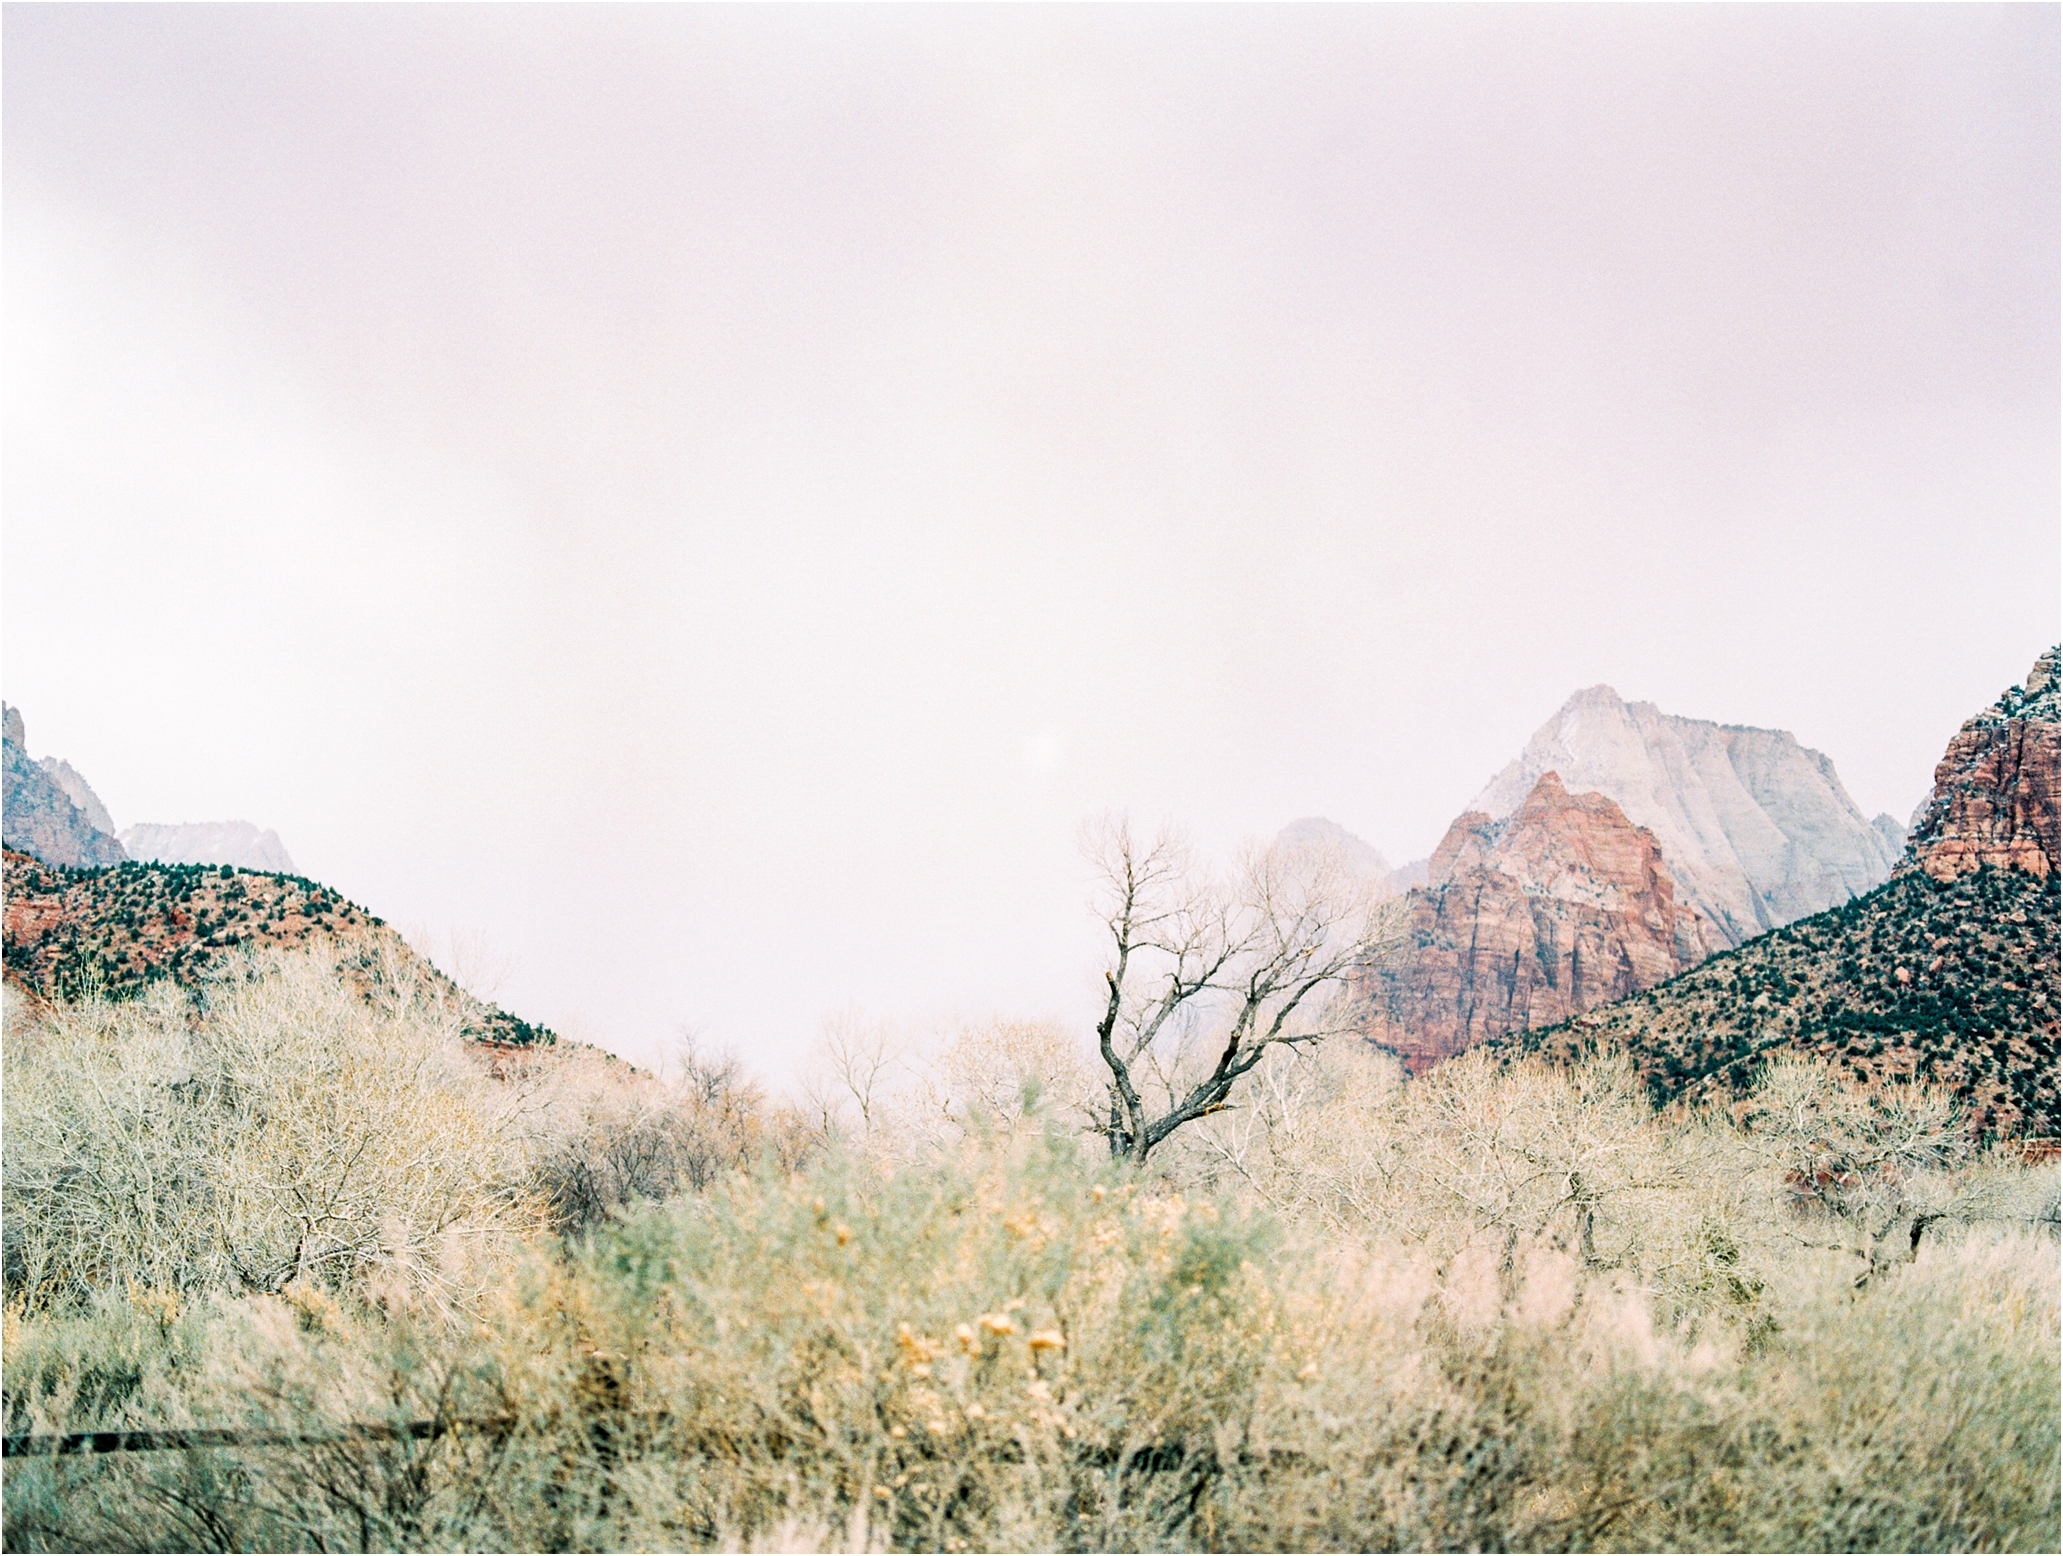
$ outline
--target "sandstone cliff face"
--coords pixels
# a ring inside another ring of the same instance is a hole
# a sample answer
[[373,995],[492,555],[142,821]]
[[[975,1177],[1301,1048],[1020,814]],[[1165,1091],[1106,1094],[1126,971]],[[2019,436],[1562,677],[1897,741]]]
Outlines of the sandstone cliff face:
[[1396,1053],[1412,1072],[1502,1033],[1551,1024],[1638,991],[1696,964],[1716,950],[1707,924],[1676,899],[1674,884],[1654,834],[1631,823],[1618,805],[1600,793],[1569,794],[1557,773],[1543,773],[1513,813],[1500,820],[1482,811],[1467,812],[1452,824],[1430,863],[1428,886],[1407,893],[1404,949],[1393,961],[1360,981],[1353,992],[1370,1040]]
[[1849,899],[1887,880],[1899,856],[1896,820],[1863,817],[1825,756],[1802,746],[1788,733],[1670,716],[1648,703],[1626,703],[1607,685],[1577,692],[1469,806],[1494,817],[1511,814],[1546,771],[1555,771],[1570,788],[1609,795],[1631,821],[1656,835],[1682,902],[1700,912],[1723,947]]
[[26,751],[24,722],[18,709],[4,709],[4,738],[0,738],[0,836],[8,847],[22,850],[50,864],[78,867],[118,864],[126,857],[118,841],[93,822],[92,816],[106,817],[106,810],[68,763],[53,765],[75,783],[89,804],[91,814],[81,808],[53,774],[48,758],[43,765],[31,760]]
[[1936,771],[1934,791],[1915,817],[1909,852],[1899,872],[1922,871],[1939,881],[1949,881],[1985,866],[2020,870],[2042,879],[2057,870],[2059,818],[2058,648],[2051,648],[2036,661],[2024,687],[2013,687],[1992,706],[1967,721],[1953,739]]
[[229,865],[252,870],[292,874],[296,869],[275,830],[261,830],[247,821],[173,824],[139,823],[120,832],[119,840],[131,858],[169,863]]

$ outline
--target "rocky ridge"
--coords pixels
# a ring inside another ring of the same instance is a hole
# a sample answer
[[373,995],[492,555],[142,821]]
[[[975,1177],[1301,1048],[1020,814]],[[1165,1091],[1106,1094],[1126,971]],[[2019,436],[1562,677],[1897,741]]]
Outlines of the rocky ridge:
[[2056,649],[2039,659],[2030,680],[1966,723],[1951,741],[1895,878],[1857,899],[1765,934],[1634,997],[1550,1028],[1501,1035],[1496,1048],[1568,1061],[1597,1048],[1627,1052],[1659,1102],[1725,1102],[1745,1096],[1766,1056],[1783,1050],[1816,1054],[1860,1080],[1908,1079],[1943,1085],[1962,1103],[1974,1132],[2001,1137],[2055,1139],[2063,1125],[2058,1095],[2059,1003],[2063,1005],[2063,949],[2059,949],[2056,849]]
[[1456,818],[1430,861],[1428,885],[1407,892],[1399,952],[1356,982],[1348,994],[1367,1039],[1398,1055],[1412,1072],[1505,1032],[1552,1023],[1622,997],[1692,966],[1716,948],[1706,923],[1677,900],[1673,881],[1654,833],[1633,824],[1614,801],[1600,793],[1570,793],[1555,772],[1541,774],[1517,809],[1502,819],[1474,810]]
[[1654,833],[1675,882],[1678,900],[1704,917],[1719,945],[1732,945],[1799,917],[1845,901],[1887,879],[1899,856],[1900,824],[1889,815],[1867,820],[1847,794],[1829,759],[1783,732],[1666,715],[1651,703],[1625,701],[1608,685],[1580,690],[1530,738],[1522,754],[1491,780],[1468,808],[1501,818],[1519,807],[1543,773],[1554,770],[1571,790],[1599,792],[1615,800],[1630,820]]
[[130,858],[164,863],[229,864],[247,869],[292,874],[295,868],[276,831],[260,829],[248,821],[234,821],[178,824],[140,823],[120,831],[118,838]]
[[1900,864],[1901,872],[1918,870],[1942,882],[1987,866],[2024,871],[2039,878],[2053,874],[2058,867],[2059,779],[2058,667],[2060,650],[2054,646],[2037,659],[2023,686],[2012,687],[1988,708],[1966,721],[1949,745],[1936,771],[1934,789],[1915,816],[1909,856]]
[[67,761],[51,756],[39,758],[37,764],[50,779],[72,802],[93,828],[108,835],[118,835],[110,814],[86,780]]
[[1277,834],[1277,842],[1289,845],[1314,845],[1338,849],[1350,868],[1359,876],[1376,881],[1384,895],[1399,895],[1411,887],[1425,883],[1427,860],[1418,860],[1393,868],[1378,849],[1337,823],[1322,817],[1306,817],[1288,824]]
[[460,1009],[469,1039],[501,1049],[556,1043],[555,1035],[469,994],[417,955],[394,929],[331,889],[299,876],[215,866],[127,862],[110,867],[73,869],[9,849],[0,854],[0,956],[7,980],[41,999],[73,999],[90,993],[117,999],[131,997],[159,979],[199,988],[248,949],[300,947],[320,938],[341,947],[367,986],[391,979],[399,968]]
[[7,847],[21,850],[51,864],[85,867],[119,864],[127,856],[111,831],[105,808],[69,764],[46,757],[42,763],[31,760],[26,749],[25,724],[19,709],[6,706],[0,721],[0,838]]

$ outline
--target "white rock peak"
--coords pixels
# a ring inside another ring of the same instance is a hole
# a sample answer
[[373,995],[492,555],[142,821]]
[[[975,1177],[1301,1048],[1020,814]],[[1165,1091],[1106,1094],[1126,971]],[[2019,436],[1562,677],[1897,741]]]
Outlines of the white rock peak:
[[1609,685],[1579,690],[1528,742],[1522,754],[1492,779],[1469,807],[1502,818],[1517,809],[1544,771],[1556,771],[1571,792],[1598,791],[1615,800],[1631,821],[1654,831],[1681,898],[1700,912],[1729,945],[1847,900],[1887,879],[1899,856],[1897,823],[1865,818],[1845,791],[1830,760],[1784,732],[1667,715],[1649,702],[1626,703]]
[[180,824],[140,823],[123,830],[118,838],[131,858],[166,863],[228,865],[247,869],[292,874],[296,869],[275,830],[261,830],[247,820]]

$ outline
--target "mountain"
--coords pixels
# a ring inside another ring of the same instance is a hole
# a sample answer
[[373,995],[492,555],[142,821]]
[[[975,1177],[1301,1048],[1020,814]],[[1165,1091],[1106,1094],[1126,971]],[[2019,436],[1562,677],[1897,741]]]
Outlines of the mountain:
[[45,774],[72,802],[93,828],[105,834],[116,835],[116,828],[106,808],[84,778],[67,761],[51,756],[45,756],[36,763]]
[[1964,723],[1936,769],[1934,789],[1915,817],[1910,852],[1900,871],[1917,870],[1944,881],[1985,866],[2021,870],[2041,878],[2054,874],[2058,865],[2058,647],[2037,658],[2024,686],[2011,687],[1996,703]]
[[1378,880],[1389,894],[1395,895],[1424,882],[1426,861],[1420,860],[1393,868],[1379,850],[1337,823],[1323,817],[1306,817],[1288,824],[1278,833],[1277,841],[1286,845],[1310,844],[1337,847],[1356,874]]
[[1915,1078],[1947,1086],[1962,1101],[1977,1132],[2011,1138],[2058,1137],[2059,984],[2063,984],[2063,953],[2059,953],[2056,649],[2049,651],[2021,686],[1972,719],[1952,738],[1895,878],[1856,900],[1760,936],[1640,995],[1549,1029],[1508,1033],[1496,1047],[1566,1060],[1598,1046],[1625,1050],[1660,1101],[1722,1102],[1745,1094],[1766,1055],[1788,1049],[1819,1054],[1858,1079]]
[[1570,794],[1556,773],[1546,772],[1508,817],[1471,810],[1455,820],[1430,861],[1428,885],[1406,893],[1400,952],[1357,980],[1348,993],[1368,1040],[1396,1053],[1412,1072],[1514,1028],[1551,1024],[1669,977],[1705,958],[1715,948],[1705,921],[1680,904],[1655,834],[1631,823],[1616,802],[1599,793]]
[[0,718],[0,837],[8,848],[19,849],[51,864],[86,867],[119,864],[126,856],[114,836],[105,809],[82,778],[65,763],[48,759],[38,764],[27,755],[24,720],[18,709],[7,706]]
[[10,848],[1,855],[0,955],[6,978],[41,998],[70,998],[92,989],[114,998],[129,997],[160,978],[193,988],[246,946],[299,946],[319,937],[339,945],[368,987],[401,968],[461,1011],[470,1039],[502,1048],[556,1043],[556,1036],[470,995],[417,955],[391,927],[330,889],[298,876],[213,866],[132,862],[85,870],[56,866]]
[[247,821],[178,824],[140,823],[123,830],[118,839],[131,858],[158,862],[217,865],[227,864],[258,871],[294,874],[294,866],[275,830],[262,831]]
[[1468,807],[1495,817],[1514,811],[1545,772],[1554,771],[1571,790],[1596,791],[1614,799],[1632,822],[1654,833],[1684,903],[1708,920],[1721,945],[1732,945],[1802,916],[1845,901],[1887,879],[1900,854],[1890,840],[1902,831],[1893,817],[1865,818],[1844,790],[1831,762],[1786,732],[1715,723],[1665,714],[1649,702],[1628,703],[1602,684],[1578,692],[1530,738],[1522,754],[1493,779]]

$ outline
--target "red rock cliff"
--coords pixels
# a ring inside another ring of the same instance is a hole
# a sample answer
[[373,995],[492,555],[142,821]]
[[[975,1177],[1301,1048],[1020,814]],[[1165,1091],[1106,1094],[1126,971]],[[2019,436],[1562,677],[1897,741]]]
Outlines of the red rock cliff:
[[1404,950],[1391,963],[1365,978],[1355,990],[1370,1040],[1397,1053],[1412,1072],[1506,1031],[1548,1025],[1649,986],[1700,962],[1717,947],[1699,916],[1680,905],[1653,833],[1630,823],[1616,803],[1599,793],[1569,794],[1555,772],[1544,773],[1516,812],[1499,823],[1476,811],[1456,818],[1432,859],[1428,885],[1408,893]]
[[2016,687],[1961,727],[1936,769],[1934,791],[1915,820],[1908,854],[1899,871],[1920,870],[1943,882],[1986,866],[2019,869],[2042,879],[2058,868],[2059,789],[2058,650],[2054,647],[2037,660],[2024,687]]

